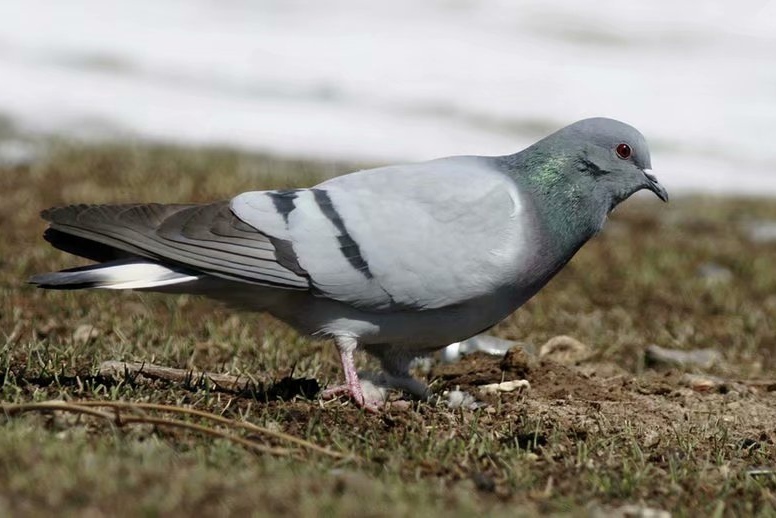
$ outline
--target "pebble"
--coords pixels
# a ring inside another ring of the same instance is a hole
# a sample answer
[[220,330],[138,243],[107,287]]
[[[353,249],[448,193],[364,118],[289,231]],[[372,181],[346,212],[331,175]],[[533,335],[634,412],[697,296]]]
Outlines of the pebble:
[[479,387],[479,391],[483,393],[487,393],[512,392],[519,389],[530,389],[530,384],[528,380],[523,379],[519,380],[515,380],[483,385]]
[[565,365],[575,365],[589,358],[593,354],[589,346],[572,337],[565,335],[559,335],[548,340],[540,349],[539,356],[543,358],[547,358],[557,363]]
[[718,264],[709,262],[701,265],[697,268],[697,275],[708,283],[719,284],[729,283],[733,278],[733,273],[727,268]]
[[82,324],[77,327],[73,333],[73,340],[76,344],[83,345],[100,336],[100,330],[89,324]]
[[671,518],[671,513],[664,510],[633,504],[627,504],[617,508],[603,507],[594,507],[588,515],[595,518],[658,518]]
[[464,355],[476,352],[483,352],[490,355],[497,356],[503,356],[511,348],[519,344],[516,342],[499,338],[491,335],[480,334],[463,341],[454,343],[449,345],[442,350],[441,356],[443,363],[452,363],[458,360]]
[[697,367],[705,369],[711,368],[722,360],[722,354],[717,350],[708,348],[704,349],[689,350],[689,351],[664,348],[653,344],[647,347],[645,354],[645,358],[648,363],[668,365],[680,367]]
[[744,225],[743,229],[750,241],[758,244],[776,242],[776,221],[770,220],[762,220],[748,223]]
[[689,374],[684,374],[679,381],[680,385],[686,386],[698,392],[705,392],[717,389],[726,383],[724,379],[712,376],[705,376]]

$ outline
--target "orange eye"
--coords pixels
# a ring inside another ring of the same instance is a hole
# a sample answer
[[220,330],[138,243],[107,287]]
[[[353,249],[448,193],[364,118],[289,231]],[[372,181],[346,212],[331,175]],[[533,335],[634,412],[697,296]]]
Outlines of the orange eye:
[[624,143],[620,143],[616,148],[616,152],[618,156],[622,159],[627,159],[631,157],[632,151],[629,145]]

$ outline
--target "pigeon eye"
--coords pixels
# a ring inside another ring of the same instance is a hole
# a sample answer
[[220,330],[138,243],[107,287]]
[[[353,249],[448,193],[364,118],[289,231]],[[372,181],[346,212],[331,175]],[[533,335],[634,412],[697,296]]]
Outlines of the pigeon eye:
[[618,156],[622,159],[627,159],[631,157],[632,151],[629,145],[624,143],[620,143],[616,148],[616,152]]

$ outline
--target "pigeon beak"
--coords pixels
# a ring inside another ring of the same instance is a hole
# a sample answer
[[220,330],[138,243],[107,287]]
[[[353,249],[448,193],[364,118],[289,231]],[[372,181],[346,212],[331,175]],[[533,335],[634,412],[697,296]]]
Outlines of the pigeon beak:
[[644,172],[644,174],[647,180],[645,187],[653,192],[664,202],[668,202],[669,198],[668,194],[665,188],[660,184],[655,176],[651,174]]

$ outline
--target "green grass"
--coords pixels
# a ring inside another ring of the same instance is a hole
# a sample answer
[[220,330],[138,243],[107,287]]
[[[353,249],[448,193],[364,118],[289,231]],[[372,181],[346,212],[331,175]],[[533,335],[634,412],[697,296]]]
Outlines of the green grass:
[[[290,161],[221,150],[187,150],[139,145],[60,146],[31,166],[0,170],[2,238],[0,242],[0,399],[7,404],[58,399],[118,400],[186,405],[289,433],[337,451],[356,453],[362,461],[343,461],[300,450],[285,456],[258,455],[228,441],[149,425],[121,428],[87,417],[61,413],[0,417],[0,515],[80,514],[157,515],[226,514],[344,516],[579,514],[634,504],[670,510],[677,515],[776,515],[776,475],[749,475],[751,468],[776,467],[776,397],[769,390],[750,391],[736,381],[772,378],[776,359],[776,244],[750,243],[743,228],[749,221],[776,220],[776,204],[769,200],[678,198],[667,207],[647,197],[629,201],[544,291],[491,332],[538,347],[554,335],[569,334],[590,347],[592,358],[569,367],[541,359],[530,359],[526,376],[533,386],[528,392],[482,397],[487,405],[478,410],[454,410],[428,403],[392,409],[380,416],[366,415],[349,403],[225,393],[198,385],[96,376],[98,364],[106,360],[128,360],[248,376],[268,390],[285,378],[331,384],[342,378],[332,344],[308,340],[267,316],[233,313],[203,299],[120,292],[44,292],[24,284],[31,274],[83,263],[51,248],[42,239],[41,209],[62,203],[150,201],[180,202],[222,199],[246,190],[307,185],[357,166]],[[725,359],[709,373],[731,380],[723,389],[700,394],[680,385],[681,372],[652,370],[644,362],[643,349],[650,344],[679,349],[716,348]],[[429,379],[438,391],[513,378],[518,371],[496,359],[474,357],[455,365],[434,368]],[[704,280],[697,270],[711,262],[731,271],[729,282]],[[288,447],[280,441],[258,437],[270,445]]]

